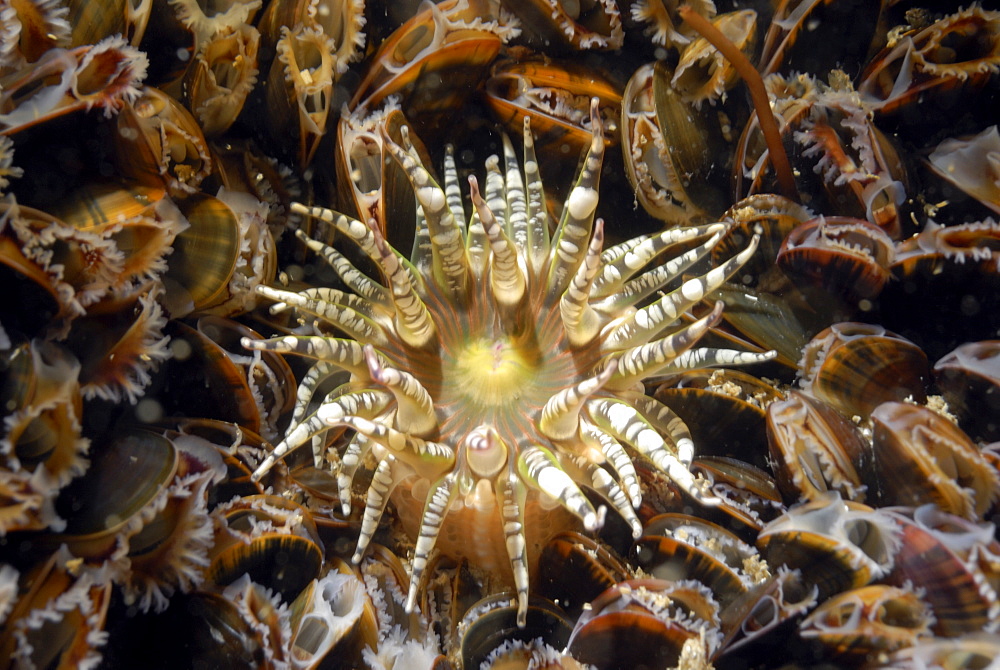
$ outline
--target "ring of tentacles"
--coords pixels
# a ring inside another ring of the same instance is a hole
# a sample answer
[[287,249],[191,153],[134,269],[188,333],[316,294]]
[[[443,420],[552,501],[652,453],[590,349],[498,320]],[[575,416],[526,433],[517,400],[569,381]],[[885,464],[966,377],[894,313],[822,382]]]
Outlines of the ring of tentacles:
[[[334,468],[345,515],[350,512],[353,479],[363,466],[373,469],[354,560],[360,562],[393,492],[404,489],[418,504],[407,611],[414,609],[428,559],[446,525],[461,524],[495,533],[499,553],[516,595],[521,625],[527,612],[532,521],[528,507],[563,508],[591,532],[603,526],[606,504],[593,505],[581,487],[589,488],[622,516],[638,537],[641,527],[635,512],[642,494],[633,459],[644,458],[704,505],[716,502],[707,483],[689,471],[695,449],[687,427],[672,411],[643,392],[642,379],[676,370],[764,361],[771,355],[693,346],[721,316],[721,302],[705,317],[680,326],[680,316],[718,287],[750,258],[758,244],[755,236],[740,253],[705,274],[681,281],[682,273],[707,254],[725,230],[722,223],[639,236],[604,249],[604,222],[594,219],[605,144],[594,101],[591,112],[592,141],[556,222],[549,219],[529,125],[525,122],[523,165],[505,136],[503,161],[488,159],[483,191],[470,176],[471,216],[466,217],[453,156],[446,156],[442,187],[426,169],[404,131],[401,144],[384,137],[388,149],[405,171],[419,203],[413,252],[408,259],[389,245],[376,227],[327,209],[294,205],[297,212],[329,222],[378,266],[381,278],[368,277],[336,249],[297,233],[310,249],[326,258],[347,289],[311,288],[297,293],[262,286],[259,293],[279,303],[271,309],[296,309],[306,322],[323,322],[344,336],[292,335],[242,343],[249,348],[296,354],[316,360],[300,384],[291,427],[254,475],[258,478],[292,450],[311,442],[317,464]],[[326,449],[322,434],[336,426],[354,432],[345,449]],[[349,379],[314,400],[336,375]],[[670,256],[664,252],[681,243],[688,250]]]

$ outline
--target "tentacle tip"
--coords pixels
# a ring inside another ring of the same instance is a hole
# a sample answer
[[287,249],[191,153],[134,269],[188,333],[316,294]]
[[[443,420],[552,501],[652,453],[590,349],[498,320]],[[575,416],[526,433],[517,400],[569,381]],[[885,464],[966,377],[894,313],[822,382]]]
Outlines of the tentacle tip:
[[370,343],[363,346],[363,355],[371,376],[374,381],[381,381],[381,376],[383,369],[379,361],[374,348]]
[[589,512],[584,516],[583,521],[584,526],[587,531],[594,532],[598,531],[603,528],[606,517],[607,508],[603,505],[598,507],[597,512]]
[[637,523],[633,523],[631,526],[632,530],[632,534],[633,540],[638,540],[642,536],[643,530],[641,524]]
[[364,553],[363,551],[356,551],[352,556],[351,563],[355,565],[359,565],[363,559]]
[[248,337],[241,337],[240,342],[241,346],[246,349],[255,349],[255,343],[258,341]]

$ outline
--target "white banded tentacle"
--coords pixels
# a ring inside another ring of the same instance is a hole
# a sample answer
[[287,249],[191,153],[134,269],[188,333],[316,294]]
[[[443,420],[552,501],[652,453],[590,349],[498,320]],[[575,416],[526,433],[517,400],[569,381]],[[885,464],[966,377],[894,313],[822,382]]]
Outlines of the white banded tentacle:
[[482,223],[489,242],[491,251],[489,263],[490,271],[490,284],[493,295],[499,305],[511,307],[521,302],[526,290],[526,279],[520,266],[518,254],[514,244],[495,217],[492,211],[480,194],[477,181],[474,176],[469,176],[469,182],[472,201]]
[[632,532],[633,539],[638,539],[642,533],[642,525],[631,502],[622,489],[608,471],[583,456],[569,456],[571,462],[582,475],[581,479],[588,482],[591,488],[607,500],[623,518],[629,526]]
[[602,371],[552,395],[543,407],[538,423],[538,430],[548,438],[557,441],[578,437],[580,411],[587,399],[606,385],[616,372],[617,362],[612,359]]
[[595,531],[603,527],[606,509],[603,505],[596,510],[570,476],[565,472],[556,456],[548,449],[540,445],[534,445],[519,451],[517,462],[517,470],[522,480],[533,487],[547,494],[580,520],[588,531]]
[[530,129],[530,115],[526,115],[523,124],[524,181],[526,201],[527,233],[526,258],[534,275],[539,276],[550,252],[549,216],[545,203],[545,195],[534,148],[534,139]]
[[[595,281],[593,292],[595,298],[633,298],[636,302],[676,278],[688,267],[707,254],[721,238],[724,224],[714,226],[679,228],[670,228],[658,234],[634,238],[609,249],[602,254],[602,271]],[[649,277],[640,282],[638,286],[650,286],[645,293],[635,297],[637,286],[627,290],[628,282],[654,259],[672,246],[706,235],[711,234],[706,242],[677,256],[667,259],[647,273]]]
[[412,374],[383,363],[371,344],[366,344],[363,350],[372,380],[388,389],[395,398],[397,408],[395,418],[396,426],[407,433],[422,437],[431,434],[438,426],[433,400],[427,390]]
[[338,275],[348,288],[360,297],[388,311],[392,308],[391,298],[386,288],[371,279],[359,270],[345,257],[338,251],[332,247],[309,237],[300,230],[296,230],[295,234],[309,249],[319,254]]
[[581,418],[580,425],[581,435],[596,443],[607,462],[617,475],[620,484],[626,493],[634,508],[638,508],[642,501],[641,488],[635,466],[622,445],[615,439],[586,418]]
[[560,221],[553,236],[548,275],[546,281],[546,292],[550,299],[558,299],[565,290],[574,272],[586,253],[587,241],[590,236],[597,204],[600,175],[604,152],[603,126],[598,114],[598,103],[595,97],[591,102],[591,123],[594,130],[591,144],[578,177],[565,202]]
[[772,360],[777,356],[777,352],[773,350],[765,352],[752,352],[730,349],[702,348],[695,348],[681,353],[666,365],[658,370],[658,374],[666,375],[693,369],[712,367],[726,367],[755,364]]
[[318,300],[292,292],[274,290],[264,286],[257,286],[257,293],[268,298],[281,301],[299,310],[312,315],[336,327],[355,340],[371,342],[383,346],[389,342],[384,327],[364,313],[346,303],[341,303]]
[[525,485],[513,472],[503,472],[496,482],[497,495],[500,501],[506,552],[510,561],[517,597],[517,612],[516,619],[518,627],[525,627],[528,604],[529,574],[528,570],[527,547],[524,529],[524,511],[527,491]]
[[414,554],[411,566],[410,582],[404,609],[409,613],[413,612],[429,556],[436,542],[445,516],[455,496],[457,488],[456,483],[459,471],[454,470],[434,483],[431,487],[424,505],[419,533],[414,546]]
[[617,399],[599,398],[590,400],[587,404],[587,412],[595,424],[651,460],[655,466],[683,490],[701,503],[707,505],[720,505],[723,501],[712,494],[705,479],[699,481],[669,447],[659,432],[637,409],[627,402]]
[[376,247],[380,255],[380,262],[382,270],[385,274],[392,291],[392,297],[396,310],[395,324],[397,333],[409,345],[415,348],[421,348],[430,344],[436,335],[436,326],[426,306],[411,281],[411,274],[406,268],[407,264],[397,256],[381,235],[375,235]]
[[[434,278],[437,284],[455,298],[462,298],[467,294],[470,276],[462,227],[456,221],[449,206],[445,192],[419,160],[394,142],[383,130],[383,140],[391,155],[402,167],[410,182],[427,223],[433,254],[432,265]],[[401,129],[405,143],[408,139],[408,130],[405,126]]]
[[602,219],[595,221],[594,230],[587,253],[562,297],[560,301],[560,315],[568,338],[572,346],[580,347],[592,341],[598,334],[602,325],[598,315],[590,305],[591,292],[594,280],[600,268],[600,256],[604,241],[604,223]]
[[393,473],[396,459],[389,453],[379,463],[375,470],[366,495],[366,501],[356,548],[351,560],[356,565],[360,563],[384,513],[387,504],[392,491],[399,480]]

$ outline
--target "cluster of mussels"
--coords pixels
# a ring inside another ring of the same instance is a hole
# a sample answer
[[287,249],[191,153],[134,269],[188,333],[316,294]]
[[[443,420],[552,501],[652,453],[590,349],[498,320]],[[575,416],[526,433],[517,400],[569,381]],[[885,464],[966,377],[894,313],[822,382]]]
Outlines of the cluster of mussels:
[[1000,653],[1000,341],[1000,191],[1000,12],[981,2],[959,9],[939,0],[423,0],[0,0],[0,668],[792,668],[796,667],[993,668]]

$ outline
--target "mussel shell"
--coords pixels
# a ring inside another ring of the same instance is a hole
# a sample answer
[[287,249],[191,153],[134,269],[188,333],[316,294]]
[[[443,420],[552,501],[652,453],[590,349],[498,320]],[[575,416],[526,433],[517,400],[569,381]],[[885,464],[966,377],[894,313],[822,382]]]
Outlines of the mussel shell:
[[618,558],[606,548],[590,538],[573,531],[563,531],[551,538],[542,549],[535,578],[536,583],[533,592],[560,604],[569,616],[577,616],[586,604],[606,590],[629,576],[627,569]]
[[[112,667],[144,667],[153,670],[165,670],[184,667],[209,667],[221,670],[243,670],[247,668],[266,667],[265,660],[271,652],[267,647],[269,642],[253,622],[246,620],[232,601],[218,593],[200,591],[195,593],[176,595],[167,611],[157,616],[134,617],[118,616],[113,634],[115,641],[114,646],[106,650],[106,662]],[[170,630],[172,635],[149,635],[150,626],[160,630]],[[174,636],[184,639],[179,644]]]
[[637,540],[633,549],[633,558],[644,571],[658,579],[673,581],[696,580],[709,588],[723,607],[742,595],[756,576],[748,575],[744,569],[756,557],[756,551],[729,531],[711,522],[684,514],[667,513],[653,517],[644,528],[645,535]]
[[762,661],[772,654],[775,643],[785,643],[792,640],[794,636],[789,635],[804,615],[816,605],[818,591],[815,587],[807,586],[798,570],[780,570],[763,582],[752,587],[744,594],[722,609],[720,613],[721,627],[724,637],[720,651],[715,660],[716,665],[719,669],[746,667],[747,660],[759,657]]
[[897,508],[893,511],[901,530],[901,542],[892,572],[885,578],[888,583],[899,585],[911,584],[923,591],[922,599],[932,607],[935,619],[933,629],[938,635],[951,636],[984,631],[995,633],[1000,629],[1000,604],[996,564],[983,566],[979,557],[995,557],[1000,554],[1000,546],[994,538],[991,525],[972,523],[959,517],[943,513],[931,504],[916,508]]
[[985,340],[961,345],[937,361],[934,366],[935,383],[948,404],[950,410],[958,416],[960,425],[973,437],[989,442],[1000,440],[1000,340]]
[[804,388],[811,394],[833,406],[850,418],[856,415],[867,417],[878,405],[888,401],[901,401],[909,398],[918,403],[926,402],[926,388],[931,378],[929,363],[925,354],[916,344],[879,326],[853,322],[837,323],[816,335],[804,349],[800,367]]
[[1000,272],[996,271],[1000,255],[994,251],[1000,239],[1000,224],[990,218],[979,222],[945,226],[928,221],[923,231],[897,245],[897,261],[890,267],[895,279],[886,286],[880,298],[880,320],[883,325],[919,344],[933,361],[966,342],[995,338],[1000,326]]
[[872,414],[874,455],[881,482],[882,504],[915,505],[934,503],[945,512],[974,520],[981,519],[994,504],[1000,492],[1000,475],[969,437],[949,420],[931,409],[906,403],[888,402],[877,407]]
[[900,542],[897,524],[892,516],[859,503],[841,500],[836,493],[830,492],[821,498],[790,508],[788,512],[766,526],[759,536],[758,545],[772,568],[783,566],[802,569],[805,583],[818,587],[820,600],[848,589],[863,586],[884,575],[892,568]]
[[212,162],[204,135],[194,117],[176,100],[159,89],[147,86],[142,89],[141,95],[123,109],[118,117],[118,131],[115,135],[115,149],[118,168],[122,175],[151,187],[165,187],[171,194],[182,197],[196,192],[199,185],[212,170]]
[[697,456],[692,463],[691,469],[696,475],[700,474],[713,481],[712,492],[724,501],[716,507],[706,508],[701,515],[733,532],[746,542],[753,543],[764,525],[786,511],[779,489],[771,473],[750,463],[725,456]]
[[[241,239],[239,223],[233,210],[219,199],[201,194],[184,199],[180,204],[183,213],[191,225],[176,238],[165,277],[184,292],[172,291],[168,283],[168,305],[175,306],[172,312],[178,316],[207,309],[228,299],[227,290],[236,268],[241,251]],[[190,305],[186,311],[180,311],[180,306],[189,299]]]
[[206,578],[222,587],[232,583],[247,573],[253,581],[279,593],[285,602],[292,602],[309,583],[319,575],[322,566],[324,551],[314,542],[304,537],[274,533],[266,533],[252,539],[249,544],[235,544],[214,557],[206,572]]
[[833,296],[842,297],[849,302],[874,299],[880,293],[890,278],[889,266],[896,257],[892,239],[877,226],[861,219],[838,216],[822,216],[795,227],[786,237],[776,257],[778,266],[794,277],[822,288]]
[[711,251],[712,260],[717,265],[744,249],[756,230],[760,232],[760,240],[757,250],[748,262],[741,268],[739,275],[741,283],[750,287],[756,287],[765,274],[772,270],[779,250],[786,236],[797,226],[813,217],[812,213],[801,205],[781,195],[767,193],[752,195],[733,204],[722,216],[722,220],[733,222],[724,235]]
[[[590,118],[590,102],[595,96],[598,100],[599,117],[604,127],[604,142],[607,147],[618,142],[617,124],[622,102],[622,94],[614,85],[592,69],[574,63],[545,60],[523,60],[500,62],[493,67],[492,75],[485,83],[485,99],[492,111],[514,137],[523,133],[524,118],[531,118],[531,127],[539,157],[543,160],[549,155],[578,155],[588,147],[591,141]],[[539,108],[531,99],[538,96],[555,109]],[[558,102],[552,103],[550,98],[555,98]]]
[[158,398],[166,416],[188,416],[232,422],[257,434],[261,431],[261,416],[243,370],[231,360],[224,349],[193,327],[178,321],[172,321],[166,328],[175,349],[180,346],[183,355],[167,362],[161,373],[165,383]]
[[84,476],[74,480],[62,490],[56,501],[57,512],[68,521],[64,533],[46,540],[53,542],[67,544],[76,556],[86,556],[99,561],[114,546],[116,533],[146,507],[166,486],[174,477],[178,466],[178,455],[171,442],[161,435],[143,430],[134,430],[110,440],[94,451],[90,467]]
[[[674,376],[657,388],[652,396],[674,411],[688,426],[701,455],[751,458],[753,464],[762,468],[767,467],[764,433],[764,405],[780,397],[780,393],[770,385],[747,373],[735,370],[694,370]],[[717,417],[714,421],[708,422],[701,420],[706,416]]]
[[0,238],[0,285],[8,288],[0,293],[0,311],[4,316],[4,327],[9,331],[20,332],[30,337],[43,334],[56,318],[69,313],[53,280],[35,263],[25,257],[18,242],[3,234]]
[[111,583],[105,578],[96,581],[89,576],[79,576],[68,564],[72,556],[63,548],[37,563],[31,571],[23,577],[18,601],[7,614],[4,627],[0,628],[0,668],[19,667],[44,667],[59,670],[68,670],[100,663],[99,641],[102,637],[112,591]]
[[672,89],[669,82],[670,73],[665,63],[659,62],[641,67],[632,75],[623,93],[621,130],[623,156],[628,176],[639,202],[649,214],[672,225],[692,225],[714,219],[721,211],[725,198],[720,195],[719,172],[715,158],[723,141],[720,129],[711,123],[707,115],[699,114]]
[[715,634],[713,630],[718,621],[718,606],[706,587],[695,582],[675,582],[656,579],[637,579],[621,583],[603,593],[593,604],[593,609],[583,614],[577,622],[567,648],[574,658],[602,669],[651,668],[667,668],[677,665],[686,642],[702,635],[701,644],[708,647],[707,638]]
[[530,597],[525,627],[518,627],[516,623],[517,607],[510,597],[501,595],[489,597],[472,607],[458,626],[461,638],[461,659],[463,668],[478,668],[492,651],[508,640],[520,640],[526,642],[540,638],[553,647],[563,648],[569,639],[572,627],[564,612],[550,601],[534,596]]
[[290,621],[292,634],[290,653],[298,666],[304,669],[322,667],[353,667],[360,663],[362,648],[378,649],[378,624],[375,607],[365,589],[365,584],[350,567],[335,558],[330,564],[331,570],[321,579],[313,581],[304,589],[290,606]]
[[824,602],[801,623],[800,634],[803,638],[815,640],[824,646],[832,658],[852,657],[859,660],[913,645],[920,638],[930,635],[930,625],[934,618],[928,606],[914,590],[879,584],[867,586],[842,593]]
[[869,474],[872,466],[871,449],[859,428],[829,405],[805,394],[793,390],[788,392],[786,399],[772,403],[767,410],[767,436],[771,461],[778,483],[787,498],[794,501],[800,498],[814,499],[831,489],[837,489],[845,498],[865,502],[865,486],[862,480],[862,474]]

